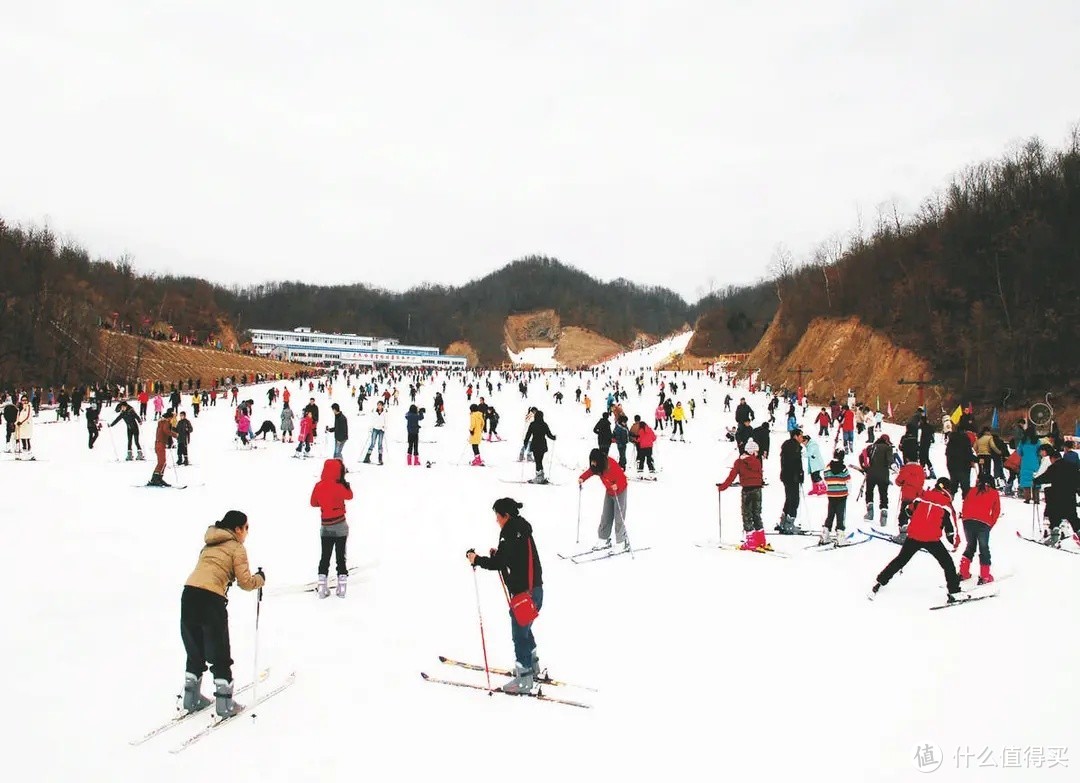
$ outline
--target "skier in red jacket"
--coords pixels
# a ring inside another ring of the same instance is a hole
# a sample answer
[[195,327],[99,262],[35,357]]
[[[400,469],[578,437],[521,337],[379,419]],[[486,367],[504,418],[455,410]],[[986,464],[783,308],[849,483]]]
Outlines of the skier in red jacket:
[[624,551],[630,548],[625,525],[627,481],[624,471],[619,467],[618,462],[599,449],[592,449],[589,458],[589,467],[579,477],[579,492],[584,482],[595,475],[600,477],[606,491],[598,533],[599,542],[592,549],[600,550],[612,547],[610,538],[613,524],[618,547]]
[[959,577],[961,581],[971,578],[971,564],[977,548],[979,550],[980,574],[978,581],[979,586],[993,581],[989,543],[990,532],[1001,513],[1000,495],[988,473],[980,473],[976,487],[972,488],[964,499],[961,512],[965,534],[968,542],[960,562]]
[[310,500],[310,506],[320,508],[321,514],[320,538],[321,542],[321,556],[318,567],[317,595],[325,599],[330,593],[327,585],[330,556],[336,549],[337,583],[336,593],[338,597],[345,597],[348,572],[346,561],[346,549],[348,530],[345,512],[345,501],[353,499],[353,493],[345,475],[345,465],[340,459],[333,458],[325,460],[320,481],[314,485]]
[[926,473],[916,457],[912,459],[908,459],[900,470],[894,482],[899,487],[901,492],[898,522],[901,534],[903,534],[911,518],[911,507],[917,497],[922,493],[926,479]]
[[745,536],[745,540],[739,549],[750,550],[771,550],[772,546],[766,543],[761,514],[763,478],[762,462],[758,454],[758,444],[752,439],[747,441],[744,453],[737,458],[726,480],[716,485],[720,493],[731,486],[737,477],[741,488],[741,513]]
[[960,592],[960,580],[953,562],[941,539],[943,531],[952,542],[954,552],[960,547],[960,533],[954,529],[955,512],[951,504],[952,486],[948,477],[938,478],[934,488],[922,493],[914,502],[906,539],[902,545],[900,552],[879,574],[869,596],[871,600],[911,559],[921,549],[926,550],[937,560],[946,576],[948,604],[956,601],[955,594]]

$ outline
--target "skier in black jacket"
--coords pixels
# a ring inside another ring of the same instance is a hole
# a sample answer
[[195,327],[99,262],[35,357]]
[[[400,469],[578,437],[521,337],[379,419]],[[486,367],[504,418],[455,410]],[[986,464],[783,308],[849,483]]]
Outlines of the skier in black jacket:
[[740,403],[736,406],[735,415],[736,423],[740,424],[745,422],[748,423],[753,421],[755,417],[754,413],[744,398],[740,398]]
[[333,459],[342,459],[342,451],[348,439],[348,423],[338,404],[335,403],[331,405],[334,417],[334,427],[326,427],[326,432],[334,434],[335,443]]
[[536,474],[530,483],[543,484],[548,483],[543,470],[543,460],[547,450],[547,439],[556,440],[556,436],[551,431],[545,420],[542,411],[534,409],[533,416],[526,433],[522,449],[529,446],[533,456]]
[[[1039,447],[1040,455],[1046,454],[1052,463],[1039,475],[1033,478],[1034,486],[1047,485],[1045,490],[1046,510],[1045,514],[1049,529],[1047,542],[1055,547],[1061,539],[1080,534],[1080,523],[1076,511],[1077,494],[1080,489],[1080,470],[1075,463],[1061,458],[1060,453],[1051,445],[1045,444]],[[1066,526],[1066,522],[1072,527],[1071,532]]]
[[802,457],[801,430],[796,429],[791,431],[789,439],[783,443],[780,449],[780,477],[785,489],[785,501],[780,524],[776,528],[780,534],[789,535],[796,533],[795,521],[797,516],[800,501],[801,489],[805,476]]
[[123,420],[127,429],[127,461],[133,460],[132,447],[133,441],[137,451],[137,460],[145,460],[139,439],[139,426],[143,421],[127,402],[120,402],[118,415],[109,426],[112,427]]
[[18,410],[14,402],[13,398],[7,398],[5,394],[3,409],[3,417],[5,424],[5,435],[6,433],[5,443],[9,444],[14,434],[16,421]]
[[613,439],[612,429],[610,419],[610,412],[605,411],[601,416],[597,423],[594,427],[593,432],[597,437],[598,448],[607,456]]
[[[465,555],[473,567],[499,571],[509,596],[515,597],[528,592],[537,611],[541,610],[543,600],[542,569],[531,525],[518,514],[523,504],[507,497],[496,500],[492,507],[500,530],[499,548],[490,550],[490,557],[479,556],[472,548]],[[511,693],[527,693],[532,691],[535,678],[541,675],[535,639],[531,628],[531,624],[520,625],[511,610],[511,626],[516,662],[514,678],[502,686],[502,690]]]
[[94,444],[98,437],[101,429],[101,425],[99,419],[100,408],[96,405],[91,405],[86,409],[85,421],[88,433],[88,448],[93,450]]

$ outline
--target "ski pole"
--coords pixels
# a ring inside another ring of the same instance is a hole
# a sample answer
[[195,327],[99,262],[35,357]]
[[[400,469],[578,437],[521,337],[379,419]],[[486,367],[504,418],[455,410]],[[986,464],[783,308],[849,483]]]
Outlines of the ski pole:
[[487,681],[487,687],[490,695],[492,690],[490,675],[490,669],[488,661],[481,606],[475,564],[472,569],[474,580],[474,589],[476,600],[483,657],[485,673]]
[[613,496],[613,499],[617,516],[617,521],[621,518],[623,526],[626,544],[632,560],[636,559],[626,524],[625,514],[623,509],[618,500],[618,496]]
[[[252,693],[252,706],[253,708],[258,704],[257,693],[259,679],[258,658],[259,647],[258,643],[259,631],[259,624],[263,594],[263,587],[257,588],[256,599],[255,633],[254,638],[253,680]],[[256,575],[261,576],[265,583],[265,576],[261,567],[256,570]],[[253,722],[257,716],[253,710],[252,715]]]
[[580,544],[581,513],[582,494],[583,484],[579,483],[579,490],[577,508],[577,528],[576,543]]
[[717,493],[718,501],[718,545],[722,545],[722,493],[718,491]]

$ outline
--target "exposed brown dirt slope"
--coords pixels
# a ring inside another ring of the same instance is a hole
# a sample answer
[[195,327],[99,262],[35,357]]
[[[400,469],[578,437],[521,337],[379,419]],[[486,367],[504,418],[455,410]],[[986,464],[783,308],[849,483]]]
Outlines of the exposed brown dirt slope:
[[559,335],[555,355],[556,360],[566,367],[575,367],[600,363],[616,355],[624,350],[623,346],[603,336],[584,328],[569,326],[562,329]]
[[527,313],[507,316],[504,325],[504,343],[509,350],[515,353],[519,353],[526,348],[549,347],[556,345],[561,329],[561,320],[553,308]]
[[[857,319],[814,319],[791,352],[784,356],[776,347],[775,342],[779,329],[783,328],[778,314],[744,364],[744,370],[761,370],[763,380],[775,386],[797,387],[798,375],[794,370],[800,366],[813,371],[803,376],[806,392],[814,403],[827,402],[832,394],[843,400],[849,387],[854,389],[859,400],[875,404],[879,397],[883,409],[892,401],[895,418],[907,417],[917,406],[917,391],[914,385],[899,385],[898,381],[932,377],[928,363],[908,350],[896,347],[885,335],[864,325]],[[951,402],[946,389],[926,387],[926,406],[932,411]]]
[[464,341],[456,341],[447,346],[444,352],[445,355],[465,356],[467,360],[467,366],[471,367],[475,367],[479,362],[477,353],[469,343]]
[[291,374],[310,368],[301,364],[273,360],[247,355],[156,340],[143,340],[131,335],[104,330],[101,333],[101,356],[107,358],[121,374],[129,373],[136,378],[135,365],[141,342],[142,354],[138,363],[137,378],[146,381],[161,381],[167,384],[188,379],[200,379],[204,387],[212,386],[215,379],[244,373]]

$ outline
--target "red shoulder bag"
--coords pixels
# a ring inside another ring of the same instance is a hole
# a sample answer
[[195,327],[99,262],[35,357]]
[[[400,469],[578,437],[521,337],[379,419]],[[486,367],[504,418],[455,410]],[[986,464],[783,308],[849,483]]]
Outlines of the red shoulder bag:
[[531,537],[528,542],[528,589],[508,598],[509,607],[516,622],[523,627],[529,626],[538,616],[539,612],[533,600],[531,593],[533,586],[533,563]]

